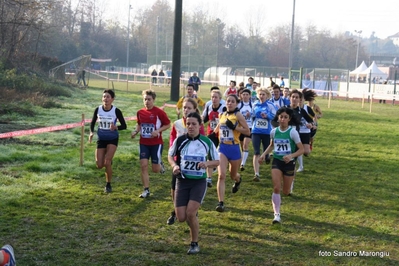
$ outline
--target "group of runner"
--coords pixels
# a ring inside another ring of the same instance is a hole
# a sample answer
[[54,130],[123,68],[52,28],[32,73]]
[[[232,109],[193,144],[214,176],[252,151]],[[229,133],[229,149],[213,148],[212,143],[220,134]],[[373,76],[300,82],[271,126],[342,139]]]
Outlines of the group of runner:
[[[314,104],[315,92],[304,88],[303,93],[295,89],[290,92],[288,88],[281,89],[276,84],[271,88],[262,88],[250,77],[248,84],[237,89],[233,80],[224,95],[218,87],[212,87],[210,93],[211,100],[206,103],[195,93],[192,83],[187,85],[186,94],[178,101],[176,111],[178,115],[183,117],[172,123],[164,111],[154,105],[156,93],[150,89],[142,92],[144,107],[137,112],[137,124],[131,135],[132,139],[139,134],[139,153],[143,191],[138,197],[145,198],[151,195],[148,169],[150,157],[153,173],[165,172],[162,160],[163,139],[162,132],[171,128],[168,155],[168,162],[172,170],[171,195],[174,208],[166,223],[170,225],[177,221],[182,222],[186,221],[190,228],[191,243],[187,254],[194,254],[199,252],[198,238],[199,230],[198,211],[208,188],[213,186],[212,179],[213,172],[218,172],[217,186],[218,202],[215,210],[222,213],[225,209],[226,177],[228,173],[233,182],[232,193],[238,192],[242,181],[239,171],[244,171],[249,153],[249,145],[251,140],[254,152],[252,163],[254,171],[253,181],[260,182],[260,164],[264,161],[272,163],[271,172],[273,185],[272,202],[274,213],[273,223],[281,223],[280,212],[281,199],[280,194],[281,181],[283,181],[283,194],[291,195],[296,171],[303,171],[303,164],[300,160],[302,154],[307,155],[311,152],[311,140],[316,132],[317,119],[322,116],[320,108]],[[121,111],[112,104],[116,94],[111,90],[104,90],[101,105],[95,109],[90,127],[89,142],[93,139],[95,123],[98,123],[97,135],[96,164],[99,169],[105,167],[106,186],[104,191],[108,193],[112,192],[112,160],[118,144],[118,131],[126,129],[126,123]],[[300,167],[295,169],[297,157]],[[304,100],[309,101],[309,105],[304,105]],[[203,127],[207,122],[206,131]]]

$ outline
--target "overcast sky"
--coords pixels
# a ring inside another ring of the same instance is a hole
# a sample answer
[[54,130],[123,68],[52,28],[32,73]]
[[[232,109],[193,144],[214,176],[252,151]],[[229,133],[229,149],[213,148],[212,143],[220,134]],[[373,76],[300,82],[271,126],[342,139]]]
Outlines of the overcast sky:
[[[360,0],[296,0],[295,13],[295,24],[299,26],[305,27],[310,23],[315,25],[320,29],[328,29],[333,33],[349,31],[355,34],[355,30],[362,30],[362,37],[369,37],[374,30],[376,37],[383,38],[399,33],[399,0],[380,0],[376,1]],[[200,7],[208,11],[212,17],[218,17],[229,26],[238,25],[245,31],[248,27],[249,16],[255,17],[262,16],[265,30],[269,27],[284,24],[291,24],[293,11],[293,4],[294,0],[183,0],[183,12],[190,12],[196,8]],[[156,0],[99,0],[104,2],[108,14],[113,17],[119,17],[121,22],[127,24],[128,11],[129,1],[133,8],[131,11],[132,17],[140,8],[152,6]],[[174,11],[175,0],[168,0]]]

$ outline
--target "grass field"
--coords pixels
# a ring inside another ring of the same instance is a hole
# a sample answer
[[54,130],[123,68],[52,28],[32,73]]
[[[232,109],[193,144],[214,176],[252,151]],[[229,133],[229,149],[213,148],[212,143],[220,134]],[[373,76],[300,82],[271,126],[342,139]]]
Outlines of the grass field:
[[[216,213],[217,196],[215,186],[209,190],[200,211],[200,254],[193,256],[186,255],[190,238],[186,223],[169,226],[165,224],[172,208],[169,192],[170,184],[170,168],[166,174],[150,174],[151,196],[146,199],[137,198],[142,190],[138,157],[138,140],[129,138],[136,122],[128,121],[128,130],[121,132],[119,146],[113,162],[113,194],[103,194],[105,184],[104,171],[96,169],[94,158],[95,144],[85,143],[84,164],[79,168],[80,128],[0,140],[0,241],[14,244],[18,265],[398,265],[399,261],[398,164],[399,159],[398,144],[399,106],[375,104],[371,113],[358,102],[333,100],[329,109],[325,98],[316,99],[324,112],[312,155],[304,160],[305,171],[297,175],[293,197],[282,197],[282,225],[272,225],[270,166],[261,165],[261,182],[254,183],[249,159],[243,175],[243,181],[239,193],[233,194],[226,190],[226,212]],[[63,107],[58,109],[37,109],[35,118],[15,116],[14,123],[31,127],[52,126],[80,121],[82,113],[90,119],[96,106],[101,104],[102,90],[94,87],[105,85],[93,80],[88,89],[75,91],[72,98],[58,98]],[[133,116],[142,105],[141,91],[147,88],[143,85],[131,85],[126,91],[126,83],[114,84],[117,91],[114,104],[121,109],[125,117]],[[167,88],[155,88],[158,92],[157,103],[170,100]],[[166,109],[172,121],[176,119],[174,109]],[[209,88],[204,88],[201,95],[207,100]],[[164,138],[167,146],[169,136],[165,133]],[[90,129],[86,126],[86,141]],[[166,146],[163,153],[166,160]],[[229,180],[227,186],[233,185]]]

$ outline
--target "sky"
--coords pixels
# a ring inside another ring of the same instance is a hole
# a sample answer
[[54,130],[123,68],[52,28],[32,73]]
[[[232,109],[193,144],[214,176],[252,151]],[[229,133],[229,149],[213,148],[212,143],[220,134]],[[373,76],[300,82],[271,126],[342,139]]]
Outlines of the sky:
[[[375,1],[361,0],[295,0],[295,25],[305,27],[310,24],[316,25],[318,29],[325,29],[330,30],[333,34],[348,31],[356,35],[355,31],[362,31],[361,36],[365,38],[370,36],[374,31],[376,37],[383,39],[395,34],[399,32],[399,0],[379,0]],[[200,7],[207,11],[211,17],[219,18],[229,26],[237,25],[245,32],[248,28],[250,17],[262,22],[263,27],[267,34],[267,28],[282,25],[291,25],[293,14],[293,4],[294,0],[183,0],[183,11],[189,13],[193,10]],[[152,6],[156,0],[102,0],[106,6],[107,15],[114,17],[118,17],[121,23],[128,23],[128,10],[129,2],[132,7],[131,12],[131,18],[133,18],[135,13],[142,8]],[[175,0],[167,0],[174,11]]]

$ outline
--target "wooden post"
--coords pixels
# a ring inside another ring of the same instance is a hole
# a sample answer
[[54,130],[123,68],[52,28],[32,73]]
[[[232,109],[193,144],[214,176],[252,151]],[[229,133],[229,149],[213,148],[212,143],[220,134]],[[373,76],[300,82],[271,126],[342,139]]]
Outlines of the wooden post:
[[85,125],[85,121],[84,123],[85,117],[83,113],[82,116],[82,120],[81,133],[81,137],[80,154],[80,159],[79,166],[83,166],[84,147],[84,135]]
[[364,108],[364,104],[365,96],[363,91],[362,104],[362,110]]
[[369,112],[371,113],[372,111],[372,105],[373,99],[373,95],[371,92],[370,97],[370,108]]
[[332,92],[330,89],[329,93],[328,106],[329,109],[331,105],[331,100]]

